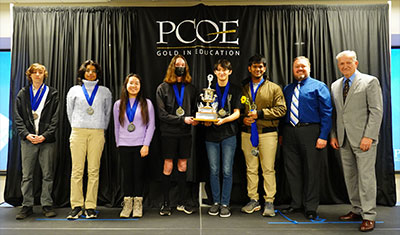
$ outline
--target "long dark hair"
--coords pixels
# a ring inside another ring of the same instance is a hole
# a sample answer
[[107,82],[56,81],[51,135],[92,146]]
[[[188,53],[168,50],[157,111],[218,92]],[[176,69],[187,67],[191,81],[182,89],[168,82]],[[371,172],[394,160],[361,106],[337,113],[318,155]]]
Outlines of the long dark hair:
[[147,102],[142,92],[143,88],[142,78],[139,75],[131,73],[126,76],[126,77],[124,82],[122,86],[120,99],[119,114],[119,121],[122,127],[124,124],[126,109],[126,105],[128,101],[129,97],[129,94],[126,88],[128,82],[130,78],[131,77],[135,77],[139,80],[140,84],[140,89],[136,97],[138,100],[140,104],[141,108],[141,112],[143,123],[143,124],[147,124],[149,122],[149,118]]
[[82,80],[85,79],[85,75],[84,77],[86,71],[86,67],[89,65],[93,65],[96,69],[96,79],[99,79],[99,85],[102,77],[102,69],[100,65],[92,60],[87,60],[83,63],[82,63],[78,71],[77,82],[80,86],[81,85],[83,84]]

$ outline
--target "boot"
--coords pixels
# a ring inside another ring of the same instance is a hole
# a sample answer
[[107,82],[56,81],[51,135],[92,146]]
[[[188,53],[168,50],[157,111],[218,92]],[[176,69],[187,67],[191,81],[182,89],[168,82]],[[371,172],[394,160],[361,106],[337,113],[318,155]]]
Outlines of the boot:
[[142,201],[143,203],[143,197],[134,197],[134,200],[133,213],[132,217],[142,217],[143,211]]
[[132,211],[132,197],[124,197],[123,206],[123,208],[120,214],[120,218],[129,218]]

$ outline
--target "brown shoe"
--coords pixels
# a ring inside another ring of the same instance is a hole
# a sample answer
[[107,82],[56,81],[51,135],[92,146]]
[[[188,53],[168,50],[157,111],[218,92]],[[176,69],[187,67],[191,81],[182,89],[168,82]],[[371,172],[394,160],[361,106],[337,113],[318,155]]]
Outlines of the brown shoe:
[[347,214],[339,217],[339,220],[346,221],[358,221],[362,220],[362,216],[354,213],[352,212],[350,212]]
[[372,231],[374,229],[375,225],[375,221],[367,220],[363,220],[363,221],[360,227],[360,231],[365,232]]

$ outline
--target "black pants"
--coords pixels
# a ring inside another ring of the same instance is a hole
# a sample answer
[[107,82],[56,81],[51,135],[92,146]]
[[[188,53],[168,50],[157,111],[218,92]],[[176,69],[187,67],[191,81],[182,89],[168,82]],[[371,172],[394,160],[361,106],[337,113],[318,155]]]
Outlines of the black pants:
[[145,158],[140,157],[140,150],[143,146],[121,146],[118,147],[120,155],[122,173],[123,177],[122,188],[125,196],[136,196],[143,197],[144,177],[144,164]]
[[319,204],[320,167],[323,156],[327,154],[326,146],[323,150],[316,149],[316,143],[320,133],[320,125],[314,124],[308,126],[294,127],[289,124],[284,126],[283,133],[283,143],[282,149],[283,153],[285,170],[290,188],[292,201],[291,200],[291,207],[298,209],[304,207],[305,211],[316,211]]

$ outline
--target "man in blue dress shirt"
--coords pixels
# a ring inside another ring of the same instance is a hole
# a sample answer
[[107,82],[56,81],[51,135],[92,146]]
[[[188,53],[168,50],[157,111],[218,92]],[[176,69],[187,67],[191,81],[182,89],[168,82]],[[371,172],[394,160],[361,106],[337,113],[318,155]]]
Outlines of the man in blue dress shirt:
[[283,91],[288,108],[283,127],[283,135],[281,140],[283,153],[285,170],[289,183],[291,194],[291,202],[290,207],[283,210],[284,213],[290,213],[304,211],[306,218],[314,220],[317,216],[317,210],[319,203],[319,192],[320,164],[323,155],[327,154],[326,149],[328,135],[332,126],[331,121],[332,108],[329,88],[322,82],[312,78],[309,75],[311,66],[309,59],[303,56],[300,56],[294,59],[293,66],[293,74],[296,81],[286,86]]

